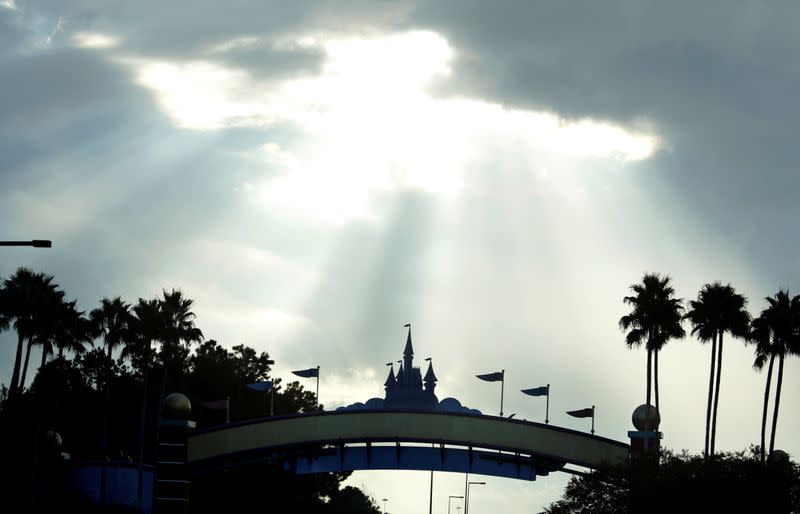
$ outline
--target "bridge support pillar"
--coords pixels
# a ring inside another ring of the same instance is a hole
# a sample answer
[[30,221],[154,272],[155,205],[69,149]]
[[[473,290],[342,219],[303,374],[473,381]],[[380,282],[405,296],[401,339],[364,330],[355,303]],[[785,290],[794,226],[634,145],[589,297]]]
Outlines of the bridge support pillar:
[[628,435],[630,439],[630,454],[631,458],[637,458],[648,455],[657,456],[660,452],[660,441],[663,436],[662,432],[656,431],[629,431]]
[[[169,395],[164,402],[163,416],[160,421],[159,428],[157,454],[155,471],[154,512],[158,514],[189,513],[190,509],[190,471],[187,463],[188,437],[190,433],[195,427],[195,422],[186,419],[191,408],[187,398],[182,395]],[[189,406],[182,409],[168,403],[171,398],[173,404],[184,401]],[[183,397],[175,400],[175,396]]]

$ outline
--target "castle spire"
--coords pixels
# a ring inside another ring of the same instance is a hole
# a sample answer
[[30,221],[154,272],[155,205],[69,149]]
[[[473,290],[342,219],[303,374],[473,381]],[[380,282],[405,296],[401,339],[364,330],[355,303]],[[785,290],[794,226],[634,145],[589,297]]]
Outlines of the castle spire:
[[432,361],[429,357],[426,361],[429,361],[429,366],[423,380],[425,384],[425,389],[428,391],[433,392],[436,385],[437,379],[434,372],[432,365]]
[[404,374],[402,380],[404,384],[414,384],[413,351],[411,336],[411,327],[410,323],[405,325],[408,329],[407,339],[403,355],[403,370]]
[[408,328],[408,332],[407,339],[405,347],[403,354],[405,358],[412,357],[414,353],[413,351],[411,335],[411,323],[403,325]]
[[388,363],[387,365],[391,366],[389,374],[386,381],[384,385],[387,390],[395,386],[396,384],[396,380],[393,368],[393,363]]

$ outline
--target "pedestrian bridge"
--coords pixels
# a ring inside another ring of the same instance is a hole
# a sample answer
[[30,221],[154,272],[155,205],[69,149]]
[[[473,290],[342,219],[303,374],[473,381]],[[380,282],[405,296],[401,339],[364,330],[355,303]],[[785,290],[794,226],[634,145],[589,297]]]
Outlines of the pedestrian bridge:
[[297,474],[379,469],[431,470],[479,474],[529,480],[562,469],[568,464],[594,469],[603,466],[626,462],[629,451],[629,444],[577,431],[534,422],[476,414],[410,410],[348,410],[271,417],[224,425],[194,432],[189,435],[187,461],[193,468],[229,466],[261,459],[276,462]]

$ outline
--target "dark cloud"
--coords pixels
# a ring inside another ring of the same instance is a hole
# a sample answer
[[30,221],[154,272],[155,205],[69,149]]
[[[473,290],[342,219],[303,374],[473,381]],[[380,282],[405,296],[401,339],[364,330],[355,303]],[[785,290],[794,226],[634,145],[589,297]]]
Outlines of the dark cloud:
[[422,2],[410,22],[443,33],[458,52],[451,81],[440,86],[439,94],[476,96],[508,106],[553,111],[567,118],[590,117],[628,123],[650,122],[662,135],[666,144],[648,172],[635,180],[655,197],[669,192],[683,201],[674,208],[693,210],[697,223],[722,236],[726,247],[742,252],[774,281],[800,283],[799,245],[786,239],[800,213],[795,197],[800,188],[800,173],[796,172],[795,126],[800,115],[794,92],[800,89],[800,68],[792,64],[800,42],[794,23],[800,13],[798,3],[788,2],[731,4],[723,1],[683,5],[649,2],[494,3],[489,2]]

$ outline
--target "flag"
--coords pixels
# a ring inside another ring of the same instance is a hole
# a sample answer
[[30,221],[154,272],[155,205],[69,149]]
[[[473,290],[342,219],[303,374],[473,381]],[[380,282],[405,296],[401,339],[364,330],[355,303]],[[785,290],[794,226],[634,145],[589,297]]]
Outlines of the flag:
[[206,408],[214,410],[222,410],[228,408],[228,402],[227,398],[222,400],[218,400],[203,402],[200,404]]
[[484,374],[480,375],[476,375],[476,377],[482,380],[490,382],[500,381],[503,380],[503,376],[504,376],[503,372],[496,372],[492,373]]
[[265,382],[260,382],[248,384],[247,385],[248,388],[256,391],[263,392],[269,391],[273,385],[273,381],[263,381]]
[[292,373],[298,376],[305,378],[311,378],[319,376],[319,368],[308,368],[310,369],[296,371],[292,371]]
[[565,412],[573,417],[580,418],[586,418],[593,417],[594,412],[593,408],[586,408],[578,410],[570,411]]
[[532,389],[521,390],[521,392],[527,395],[534,396],[543,396],[548,395],[548,386],[540,386],[542,387],[530,388]]

